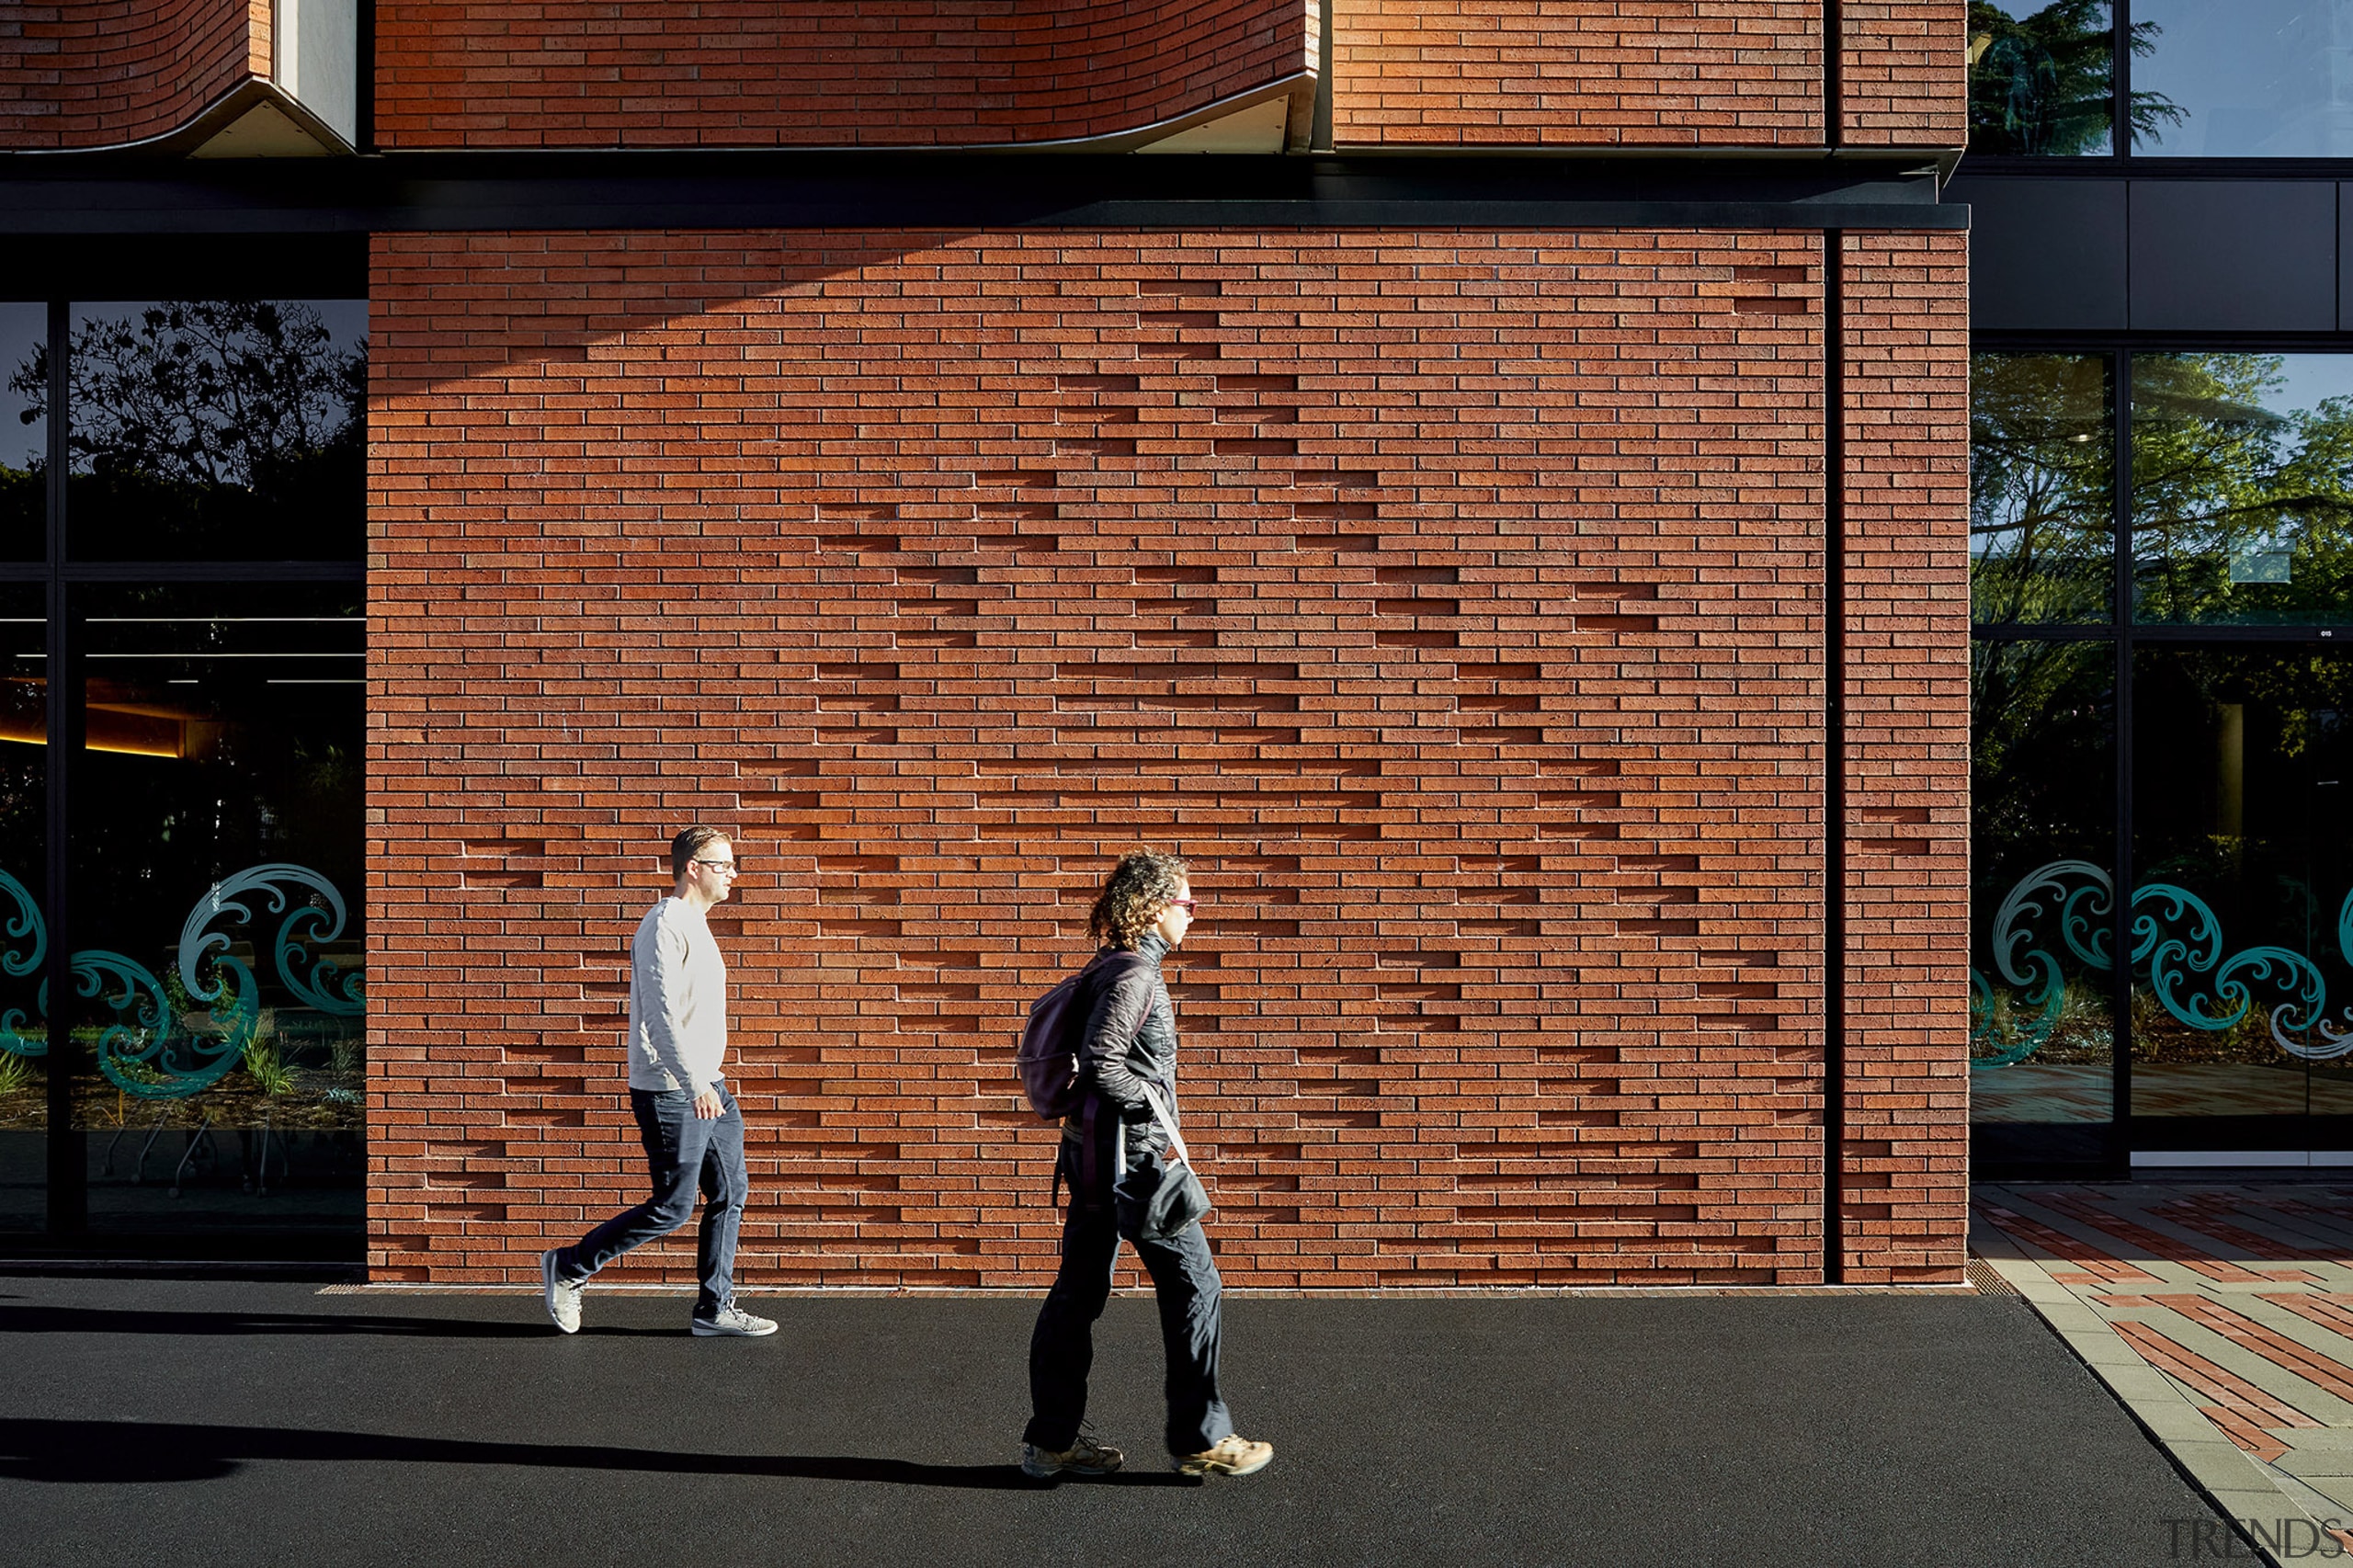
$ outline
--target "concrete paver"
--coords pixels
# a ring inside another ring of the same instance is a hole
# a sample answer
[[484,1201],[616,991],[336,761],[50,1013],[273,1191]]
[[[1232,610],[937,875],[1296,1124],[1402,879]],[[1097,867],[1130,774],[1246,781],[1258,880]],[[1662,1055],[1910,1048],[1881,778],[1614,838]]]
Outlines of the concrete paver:
[[2328,1185],[2135,1184],[1979,1187],[1972,1249],[1996,1267],[2190,1472],[2234,1513],[2249,1473],[2265,1484],[2245,1518],[2285,1503],[2353,1552],[2353,1188]]

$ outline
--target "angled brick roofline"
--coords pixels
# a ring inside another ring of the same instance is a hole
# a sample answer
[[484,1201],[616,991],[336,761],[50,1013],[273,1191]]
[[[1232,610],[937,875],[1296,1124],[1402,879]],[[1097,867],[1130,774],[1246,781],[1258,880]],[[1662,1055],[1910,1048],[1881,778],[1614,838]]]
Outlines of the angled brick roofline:
[[882,11],[847,0],[750,0],[702,17],[665,0],[625,0],[590,11],[500,0],[459,6],[433,0],[381,0],[376,11],[375,142],[382,150],[650,147],[999,147],[1085,142],[1120,151],[1232,119],[1259,150],[1305,147],[1313,110],[1318,46],[1315,0],[1001,0],[981,5],[920,0]]
[[294,69],[276,59],[292,37],[276,35],[304,8],[280,0],[81,0],[77,3],[22,4],[0,13],[0,153],[145,152],[163,154],[314,153],[344,150],[348,137],[292,93]]
[[196,121],[210,107],[268,74],[270,6],[267,0],[88,0],[76,4],[23,4],[0,17],[0,146],[12,151],[63,151],[136,144],[169,135]]

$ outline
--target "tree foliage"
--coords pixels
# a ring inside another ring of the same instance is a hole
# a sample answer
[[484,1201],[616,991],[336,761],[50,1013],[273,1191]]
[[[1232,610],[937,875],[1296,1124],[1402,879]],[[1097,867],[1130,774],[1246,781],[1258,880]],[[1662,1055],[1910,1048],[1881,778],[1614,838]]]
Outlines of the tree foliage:
[[[296,302],[234,301],[159,303],[126,317],[85,319],[74,331],[70,350],[70,510],[78,552],[106,558],[220,553],[242,558],[356,553],[364,483],[365,348],[340,345],[315,309]],[[49,369],[44,347],[16,367],[8,384],[26,398],[28,423],[47,414]]]
[[2278,412],[2268,407],[2285,381],[2282,356],[2252,354],[2142,354],[2133,359],[2132,519],[2135,615],[2143,622],[2214,624],[2342,622],[2353,619],[2353,397],[2329,397],[2312,408]]
[[[2070,156],[2111,152],[2115,36],[2109,0],[2059,0],[2027,17],[2015,18],[1991,0],[1972,0],[1969,7],[1971,136],[1972,150],[1995,154]],[[2159,93],[2133,92],[2129,117],[2135,144],[2186,119],[2186,112]],[[2131,28],[2130,49],[2137,58],[2154,51],[2159,30],[2155,23],[2139,23]]]
[[2097,356],[1982,354],[1972,361],[1972,533],[1973,615],[1980,623],[2047,623],[2104,619],[2110,614],[2113,563],[2113,444],[2105,361]]

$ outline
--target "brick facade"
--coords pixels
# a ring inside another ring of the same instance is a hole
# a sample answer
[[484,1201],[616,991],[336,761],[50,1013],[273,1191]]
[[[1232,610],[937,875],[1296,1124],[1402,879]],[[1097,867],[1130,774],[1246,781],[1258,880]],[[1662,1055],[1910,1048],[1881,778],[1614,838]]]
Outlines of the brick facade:
[[[1333,55],[1335,141],[1337,144],[1759,147],[1819,146],[1825,141],[1823,15],[1820,0],[1664,0],[1635,6],[1607,0],[1337,0]],[[1957,147],[1965,140],[1965,60],[1960,0],[1847,0],[1841,7],[1841,137],[1855,145]]]
[[1843,138],[1850,145],[1959,148],[1967,141],[1967,62],[1963,5],[1958,0],[1841,0]]
[[12,5],[0,12],[0,152],[119,146],[163,136],[187,124],[210,104],[244,82],[269,73],[271,6],[267,0],[100,0],[97,3]]
[[840,0],[813,6],[769,0],[698,10],[658,0],[585,7],[385,0],[378,6],[377,139],[383,148],[489,147],[954,145],[1048,142],[1141,130],[1313,70],[1314,7],[1299,0],[1165,0],[1057,5],[1037,0],[984,8],[937,1],[880,8]]
[[1845,1204],[1847,1279],[1859,1283],[1951,1279],[1964,1250],[1968,1147],[1967,990],[1970,724],[1968,674],[1968,343],[1965,234],[1847,235],[1844,242],[1846,714],[1847,889]]
[[1333,62],[1336,143],[1775,146],[1822,143],[1821,6],[1818,0],[1681,0],[1638,6],[1596,0],[1336,0]]
[[[1054,1256],[1049,1131],[1017,1104],[1007,1041],[1028,999],[1079,958],[1086,900],[1110,854],[1142,840],[1191,857],[1203,919],[1170,969],[1185,1038],[1188,1125],[1216,1183],[1220,1267],[1245,1288],[1813,1281],[1822,1272],[1824,250],[1818,232],[600,233],[379,236],[373,275],[369,745],[370,1263],[378,1279],[532,1280],[537,1250],[635,1197],[642,1179],[618,1075],[627,931],[666,881],[658,845],[690,817],[735,824],[753,874],[717,924],[729,946],[755,1186],[743,1273],[764,1283],[993,1286],[1041,1283]],[[1965,1017],[1960,944],[1967,785],[1961,238],[1868,235],[1847,241],[1847,1246],[1858,1278],[1958,1279]],[[688,1241],[631,1258],[636,1278],[686,1277]]]

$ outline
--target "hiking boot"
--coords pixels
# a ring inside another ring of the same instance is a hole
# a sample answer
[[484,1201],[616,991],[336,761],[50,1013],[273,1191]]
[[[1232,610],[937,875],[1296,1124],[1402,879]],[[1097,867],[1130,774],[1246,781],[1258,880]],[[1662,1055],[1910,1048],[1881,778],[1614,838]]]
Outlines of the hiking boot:
[[1180,1474],[1194,1476],[1222,1475],[1239,1476],[1252,1474],[1271,1461],[1273,1451],[1271,1444],[1230,1435],[1204,1452],[1175,1457],[1171,1467]]
[[691,1333],[697,1336],[726,1336],[756,1337],[775,1334],[779,1326],[777,1322],[748,1313],[731,1302],[709,1317],[696,1315],[691,1322]]
[[1068,1450],[1051,1450],[1026,1442],[1022,1448],[1021,1468],[1024,1473],[1034,1478],[1050,1478],[1058,1474],[1101,1475],[1119,1470],[1124,1459],[1120,1451],[1081,1433]]
[[566,1281],[558,1277],[556,1266],[558,1249],[551,1249],[542,1254],[543,1300],[547,1310],[556,1327],[563,1333],[568,1335],[576,1333],[580,1327],[582,1293],[585,1281]]

